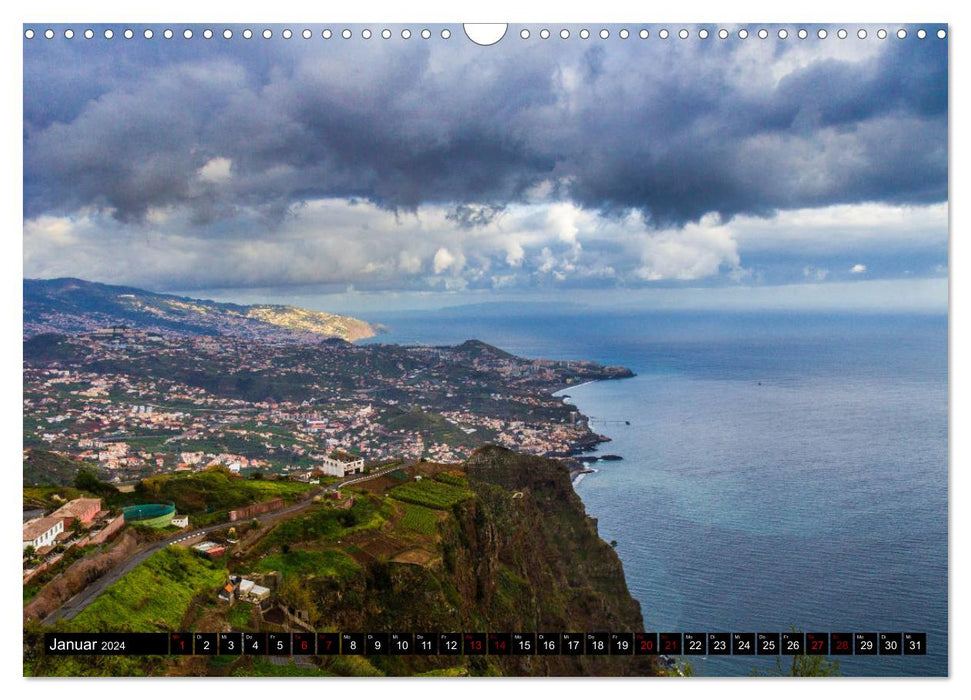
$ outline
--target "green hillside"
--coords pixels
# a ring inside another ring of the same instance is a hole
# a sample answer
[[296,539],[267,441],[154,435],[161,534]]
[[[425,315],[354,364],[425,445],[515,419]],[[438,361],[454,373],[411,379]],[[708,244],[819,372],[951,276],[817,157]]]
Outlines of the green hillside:
[[[244,525],[220,564],[207,561],[192,551],[172,546],[143,562],[70,623],[56,622],[55,629],[283,630],[280,618],[259,617],[249,603],[240,601],[230,606],[214,597],[230,573],[259,578],[284,608],[304,616],[312,629],[355,631],[643,631],[640,606],[629,594],[619,557],[600,537],[570,483],[567,469],[557,461],[518,455],[502,448],[486,447],[476,451],[463,467],[422,463],[400,469],[406,481],[386,475],[345,490],[341,499],[324,498],[289,518],[256,526]],[[70,668],[81,675],[327,675],[350,676],[522,675],[539,676],[654,675],[659,671],[651,657],[584,656],[390,656],[324,656],[278,668],[257,657],[137,659],[71,659]],[[60,670],[28,650],[25,659],[25,674],[56,675]],[[240,488],[237,500],[251,497],[245,482],[206,475],[202,482],[211,481],[227,492]],[[26,634],[29,650],[40,643],[39,628],[32,622]]]
[[[221,470],[216,469],[196,473],[152,476],[141,481],[135,487],[134,498],[143,502],[161,501],[174,503],[178,512],[197,516],[208,514],[213,516],[210,520],[223,517],[228,510],[279,497],[286,502],[292,502],[312,488],[310,484],[288,481],[256,480],[232,476]],[[200,523],[198,516],[193,521]]]
[[197,595],[214,590],[226,581],[227,571],[220,566],[204,559],[191,550],[177,547],[167,547],[154,554],[140,565],[113,584],[96,600],[72,620],[72,629],[87,631],[177,631],[190,603]]
[[36,486],[64,486],[73,485],[78,469],[85,468],[103,478],[107,475],[95,465],[76,458],[41,449],[32,449],[24,451],[23,462],[23,483],[25,487]]

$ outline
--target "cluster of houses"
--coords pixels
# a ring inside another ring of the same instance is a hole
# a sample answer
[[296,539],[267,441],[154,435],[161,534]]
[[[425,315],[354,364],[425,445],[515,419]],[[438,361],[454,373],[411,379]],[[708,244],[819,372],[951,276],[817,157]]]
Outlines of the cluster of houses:
[[235,575],[230,577],[229,582],[218,592],[218,598],[224,602],[232,604],[237,600],[258,605],[268,600],[272,592],[270,588],[258,584],[250,579]]
[[232,474],[239,474],[242,468],[257,467],[263,464],[263,460],[249,459],[241,455],[228,453],[214,454],[199,451],[187,452],[183,451],[179,455],[179,461],[175,471],[191,471],[213,466],[225,466]]
[[309,623],[308,611],[291,608],[273,594],[273,588],[278,588],[280,584],[280,575],[276,572],[262,574],[250,574],[246,577],[235,575],[230,576],[227,583],[220,588],[217,595],[220,601],[232,605],[239,601],[251,604],[258,621],[280,626],[287,630],[296,630],[313,633],[314,629]]
[[[25,581],[60,558],[60,554],[53,551],[60,546],[64,550],[76,545],[97,544],[103,542],[124,525],[124,514],[111,517],[108,511],[102,509],[101,498],[77,498],[66,503],[47,515],[30,519],[23,523],[22,546],[26,556],[28,547],[32,548],[34,556],[45,560],[42,564],[24,570]],[[72,527],[76,523],[80,526],[80,533]]]
[[[71,540],[75,535],[67,529],[77,520],[83,528],[88,528],[105,519],[109,512],[102,510],[101,498],[80,498],[70,501],[48,515],[31,519],[23,523],[23,550],[31,546],[37,555],[43,556],[58,544]],[[322,458],[320,470],[323,474],[342,478],[349,475],[364,473],[364,458],[341,451],[336,451]],[[112,529],[104,537],[118,529],[124,522],[124,516],[119,516],[106,525]],[[188,526],[188,516],[174,517],[171,524],[183,528]],[[257,508],[261,505],[272,509],[281,505],[271,502],[249,507]],[[247,512],[239,517],[249,517],[256,514],[240,509]],[[233,511],[230,518],[235,520],[238,513]],[[183,453],[183,458],[196,456]],[[203,453],[197,453],[201,459]]]
[[23,523],[23,549],[33,545],[35,551],[40,554],[44,554],[44,549],[52,546],[59,540],[69,539],[70,533],[65,533],[65,528],[70,526],[77,520],[83,526],[89,527],[95,520],[101,512],[101,500],[96,498],[78,498],[67,503],[46,516],[29,520]]

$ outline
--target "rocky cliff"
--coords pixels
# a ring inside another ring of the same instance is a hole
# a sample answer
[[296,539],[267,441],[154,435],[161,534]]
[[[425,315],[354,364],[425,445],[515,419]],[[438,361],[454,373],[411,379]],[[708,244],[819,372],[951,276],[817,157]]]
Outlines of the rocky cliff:
[[[373,562],[362,576],[341,582],[318,580],[312,584],[319,621],[343,630],[394,631],[564,632],[643,631],[643,621],[639,605],[628,591],[621,562],[611,547],[597,536],[596,521],[586,516],[582,502],[573,490],[566,468],[558,461],[520,455],[502,448],[490,446],[479,449],[466,463],[467,478],[475,497],[459,503],[439,526],[440,558],[426,566]],[[465,664],[468,673],[493,675],[652,675],[657,669],[650,657],[580,656],[390,657],[369,659],[376,669],[389,675],[417,673]]]
[[[303,629],[351,632],[634,632],[644,629],[640,607],[628,591],[621,563],[613,549],[598,537],[596,526],[570,484],[567,468],[559,461],[521,455],[489,445],[476,451],[463,467],[420,463],[362,484],[353,494],[353,506],[338,508],[322,501],[297,516],[266,527],[250,528],[234,555],[220,561],[238,574],[255,571],[289,610],[306,618]],[[656,660],[645,656],[484,656],[413,655],[304,657],[299,667],[274,665],[264,657],[246,656],[216,660],[204,656],[155,659],[148,657],[45,657],[40,651],[43,631],[79,631],[63,619],[44,629],[34,622],[25,626],[25,675],[270,675],[390,675],[624,676],[657,674]],[[149,619],[137,611],[158,597],[138,569],[117,584],[121,589],[89,618],[127,621],[107,626],[112,630],[205,631],[281,631],[282,621],[261,617],[245,602],[231,607],[217,601],[211,581],[202,581],[187,607],[170,609],[167,621],[155,614]],[[415,506],[413,500],[451,497],[436,508]],[[112,601],[135,601],[132,614]],[[195,585],[180,579],[183,589]]]

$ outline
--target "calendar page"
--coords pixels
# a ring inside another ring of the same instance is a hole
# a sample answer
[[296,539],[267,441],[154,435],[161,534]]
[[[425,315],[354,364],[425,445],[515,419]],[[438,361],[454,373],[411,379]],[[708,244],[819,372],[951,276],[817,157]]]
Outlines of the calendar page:
[[948,675],[949,215],[948,184],[948,23],[661,23],[645,7],[626,22],[469,24],[436,22],[138,23],[27,22],[22,25],[23,676],[334,677],[733,677],[746,676],[939,677]]

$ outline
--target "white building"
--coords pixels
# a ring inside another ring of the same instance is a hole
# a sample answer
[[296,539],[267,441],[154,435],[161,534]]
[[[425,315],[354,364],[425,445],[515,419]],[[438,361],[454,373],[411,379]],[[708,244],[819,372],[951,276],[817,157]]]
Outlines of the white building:
[[43,517],[23,523],[23,549],[31,545],[36,549],[51,545],[59,534],[64,531],[64,522],[63,518],[51,517]]
[[322,463],[321,471],[325,474],[332,476],[343,477],[349,474],[363,473],[364,469],[364,459],[347,453],[338,451],[324,457]]
[[240,580],[238,587],[238,594],[240,599],[252,603],[259,603],[269,598],[271,591],[269,588],[256,584],[254,581],[244,578]]

